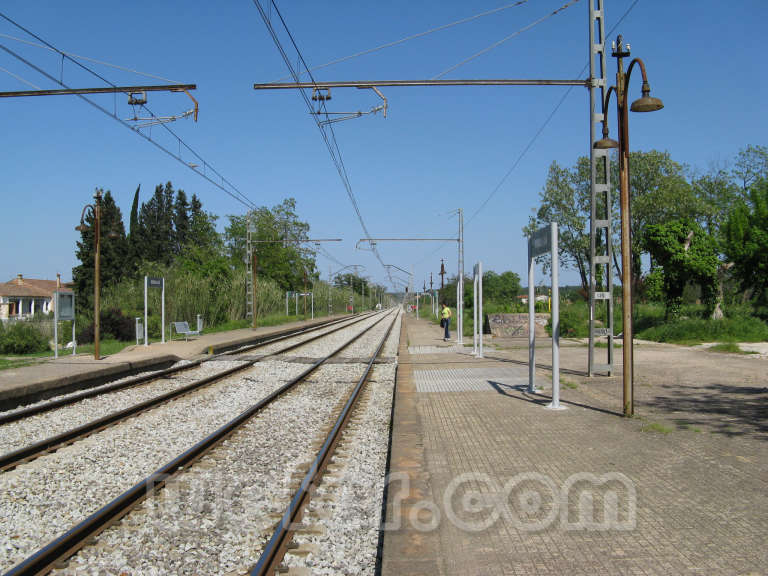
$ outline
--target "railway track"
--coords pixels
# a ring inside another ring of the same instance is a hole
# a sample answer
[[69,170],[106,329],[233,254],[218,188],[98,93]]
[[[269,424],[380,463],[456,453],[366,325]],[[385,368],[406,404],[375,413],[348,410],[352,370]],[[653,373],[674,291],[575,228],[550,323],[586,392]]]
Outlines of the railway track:
[[[278,335],[216,355],[210,358],[129,379],[110,385],[5,414],[0,414],[0,471],[7,470],[83,438],[95,432],[185,395],[249,368],[253,363],[286,352],[367,319],[370,314],[351,319],[336,320],[319,326]],[[82,409],[65,410],[63,409],[91,399],[88,416],[84,416]],[[100,397],[104,400],[100,404],[104,413],[96,417],[92,399]],[[260,351],[260,355],[247,360],[239,360],[238,356]],[[79,425],[68,428],[73,412],[80,420]],[[143,386],[140,394],[134,389],[138,386]]]
[[[310,362],[316,354],[321,342],[315,338],[303,342],[300,351],[304,356],[290,358],[273,354],[263,364],[292,364],[291,378],[284,383],[267,385],[271,370],[245,381],[243,388],[250,402],[250,406],[190,448],[173,458],[107,504],[11,569],[7,575],[45,573],[92,539],[97,533],[113,524],[133,507],[179,476],[186,477],[214,470],[222,463],[235,466],[244,459],[262,458],[258,446],[271,436],[290,428],[285,422],[303,415],[307,423],[314,422],[315,426],[340,406],[333,398],[353,387],[349,380],[352,375],[356,376],[358,394],[386,337],[382,338],[366,368],[359,365],[359,351],[351,351],[357,343],[371,339],[374,332],[379,339],[384,327],[391,329],[392,313],[364,320],[365,329],[350,337],[336,332],[325,339],[334,340],[332,352]],[[76,558],[98,556],[125,547],[106,543],[88,547]],[[107,532],[119,531],[127,525],[132,532],[131,524],[142,512],[133,512]],[[0,486],[6,476],[19,475],[15,480],[21,482],[28,479],[19,473],[36,463],[0,475]],[[155,510],[168,500],[160,497],[140,506]],[[275,523],[268,512],[256,522],[268,522],[262,531]],[[295,450],[283,442],[276,446],[287,454]],[[258,430],[255,437],[243,431],[254,425]],[[95,435],[84,442],[95,444],[100,435]],[[67,455],[62,453],[77,446],[60,451],[61,460],[67,460]],[[162,520],[152,516],[153,525],[162,524]],[[229,453],[234,450],[246,452],[236,457]],[[177,568],[167,569],[167,573],[183,573]],[[139,567],[133,566],[134,573],[143,572]],[[184,413],[182,405],[174,414]],[[319,405],[313,407],[313,394]],[[198,523],[205,528],[207,519]],[[209,572],[196,569],[193,573]],[[231,478],[228,473],[220,478]],[[49,507],[54,499],[49,496]],[[249,556],[247,562],[256,561]],[[241,490],[246,484],[238,484]]]

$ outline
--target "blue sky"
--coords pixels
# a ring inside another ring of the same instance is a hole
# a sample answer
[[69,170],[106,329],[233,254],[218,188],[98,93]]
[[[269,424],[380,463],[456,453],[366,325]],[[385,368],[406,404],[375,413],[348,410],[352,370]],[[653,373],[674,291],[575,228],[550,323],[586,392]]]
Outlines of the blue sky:
[[[59,49],[196,86],[200,121],[180,120],[170,127],[209,164],[257,205],[273,206],[289,195],[297,199],[300,216],[311,224],[313,237],[342,237],[345,242],[326,246],[339,262],[365,265],[369,277],[381,282],[386,274],[370,252],[354,248],[363,233],[319,133],[298,93],[289,91],[255,92],[252,83],[280,80],[288,73],[252,1],[119,2],[7,0],[0,10]],[[335,124],[335,134],[362,214],[373,237],[443,237],[456,235],[457,221],[451,212],[461,206],[466,213],[466,272],[481,258],[486,270],[514,270],[526,281],[526,247],[521,230],[536,207],[551,161],[569,165],[588,152],[588,91],[575,87],[531,148],[483,210],[469,219],[510,169],[568,89],[559,87],[383,88],[389,103],[388,117],[370,116]],[[138,183],[145,200],[157,184],[167,182],[201,198],[206,209],[220,216],[244,213],[244,206],[131,131],[74,96],[1,99],[0,192],[2,207],[0,282],[21,274],[38,278],[71,277],[79,216],[97,186],[111,190],[126,217]],[[768,4],[763,0],[740,0],[727,5],[713,0],[639,0],[617,30],[646,63],[653,93],[665,101],[663,112],[630,116],[632,150],[667,149],[674,159],[700,171],[727,163],[746,144],[766,144],[768,85],[760,57]],[[477,1],[310,2],[281,0],[277,3],[307,62],[313,66],[511,3],[507,0]],[[525,4],[318,71],[317,80],[423,79],[431,77],[560,7],[567,0],[529,0]],[[587,62],[588,0],[583,0],[445,76],[451,78],[575,78]],[[441,256],[452,273],[456,273],[456,245],[380,243],[383,261],[414,271],[417,285],[438,272]],[[62,73],[60,58],[49,52],[7,37],[33,39],[2,20],[0,43],[56,76]],[[58,86],[4,52],[0,52],[0,91],[30,89],[19,77],[43,89]],[[379,102],[370,90],[334,90],[329,111],[367,110]],[[147,104],[157,116],[177,114],[190,107],[184,94],[153,93]],[[90,62],[84,63],[117,85],[155,84],[161,81]],[[69,86],[88,87],[103,85],[68,62],[62,71]],[[606,29],[611,28],[635,0],[605,0]],[[124,100],[110,95],[92,99],[126,119],[132,112]],[[155,127],[152,138],[177,152],[177,145]],[[318,261],[323,277],[340,266],[320,257]],[[561,271],[562,283],[577,283],[574,271]],[[631,98],[640,91],[640,78],[633,78]]]

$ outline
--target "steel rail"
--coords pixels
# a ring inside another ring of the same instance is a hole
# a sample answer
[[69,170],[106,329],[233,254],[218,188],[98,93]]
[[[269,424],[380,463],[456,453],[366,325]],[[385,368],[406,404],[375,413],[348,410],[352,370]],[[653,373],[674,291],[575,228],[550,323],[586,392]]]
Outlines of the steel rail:
[[249,576],[264,576],[276,573],[292,537],[294,527],[301,519],[304,509],[321,478],[354,408],[362,390],[366,383],[373,365],[390,334],[397,318],[397,314],[371,357],[364,372],[349,397],[337,419],[288,506],[271,538],[263,550],[260,559],[251,571]]
[[275,400],[294,387],[324,363],[350,345],[386,318],[391,312],[382,313],[381,318],[324,357],[314,363],[300,374],[265,397],[233,419],[129,489],[106,505],[8,571],[4,576],[27,576],[45,574],[51,570],[55,564],[71,556],[97,534],[124,515],[134,506],[156,491],[160,490],[168,480],[228,437],[252,417]]
[[230,376],[238,372],[249,369],[255,364],[266,358],[281,354],[294,349],[360,322],[371,316],[363,316],[351,322],[314,336],[306,340],[286,346],[280,350],[244,364],[201,379],[176,389],[86,423],[77,427],[7,453],[0,455],[0,471],[11,469],[27,461],[88,436],[109,426],[146,411],[170,400],[178,398]]
[[[87,390],[75,395],[15,411],[0,415],[0,426],[34,415],[48,411],[92,397],[145,383],[151,380],[182,372],[198,366],[203,363],[224,355],[230,355],[239,351],[237,351],[225,351],[206,359],[197,360],[185,365],[169,368],[134,378],[123,382],[101,386],[96,389]],[[248,350],[281,340],[323,328],[350,319],[347,317],[326,321],[299,329],[291,329],[258,337],[254,343],[243,344],[243,349]]]

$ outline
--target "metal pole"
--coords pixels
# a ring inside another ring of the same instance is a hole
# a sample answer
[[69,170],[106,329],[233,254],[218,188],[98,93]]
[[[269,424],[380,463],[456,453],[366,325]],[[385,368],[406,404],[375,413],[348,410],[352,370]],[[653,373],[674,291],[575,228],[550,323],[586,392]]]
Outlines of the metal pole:
[[535,263],[533,253],[532,238],[529,238],[528,247],[528,262],[529,266],[528,275],[528,298],[529,320],[529,380],[528,393],[536,393],[535,380],[535,292],[534,288],[535,276]]
[[479,344],[478,358],[483,358],[483,327],[484,323],[483,308],[483,295],[482,272],[482,262],[480,261],[477,266],[478,268],[478,290],[479,298],[478,296],[479,308],[478,310],[479,322],[478,328]]
[[253,252],[252,265],[252,329],[255,330],[257,329],[257,267],[258,258],[256,250],[254,248]]
[[477,272],[477,263],[473,268],[473,350],[472,354],[476,356],[478,351],[477,344],[477,311],[478,295]]
[[288,305],[289,293],[290,292],[286,291],[285,296],[285,302],[286,314],[284,315],[288,316],[289,314]]
[[463,344],[463,307],[464,285],[464,233],[463,208],[458,208],[459,218],[459,296],[460,296],[457,302],[458,316],[457,328],[458,330],[458,344]]
[[148,276],[145,276],[144,289],[144,345],[145,347],[149,345],[148,342]]
[[313,321],[314,317],[314,290],[311,294],[311,318]]
[[552,303],[551,313],[552,315],[552,402],[547,406],[552,409],[562,409],[559,400],[559,292],[559,266],[558,243],[558,226],[556,222],[551,222],[551,272],[552,276],[551,281]]
[[97,190],[95,194],[95,205],[94,209],[95,215],[94,231],[95,251],[94,295],[94,359],[100,360],[100,243],[101,190]]
[[58,289],[54,294],[54,358],[57,359],[58,357],[58,321],[59,313],[59,294]]
[[162,280],[161,299],[162,297],[161,306],[161,343],[165,343],[165,279],[163,276]]
[[631,223],[629,189],[629,156],[627,98],[623,65],[623,56],[629,56],[629,51],[624,52],[624,47],[620,36],[617,43],[617,50],[614,54],[617,59],[616,93],[617,97],[617,115],[619,126],[619,165],[621,233],[622,276],[623,351],[623,412],[626,417],[632,416],[634,412],[633,405],[633,337],[632,314],[632,272],[631,249]]

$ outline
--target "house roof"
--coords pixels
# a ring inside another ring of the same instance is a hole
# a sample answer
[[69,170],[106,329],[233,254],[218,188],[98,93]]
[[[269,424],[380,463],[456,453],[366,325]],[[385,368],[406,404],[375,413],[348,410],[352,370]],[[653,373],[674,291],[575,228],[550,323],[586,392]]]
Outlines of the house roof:
[[[17,278],[5,283],[0,283],[0,296],[25,297],[51,298],[53,293],[57,288],[57,280],[47,280],[23,278],[20,274]],[[62,284],[62,288],[68,288],[68,286]]]

